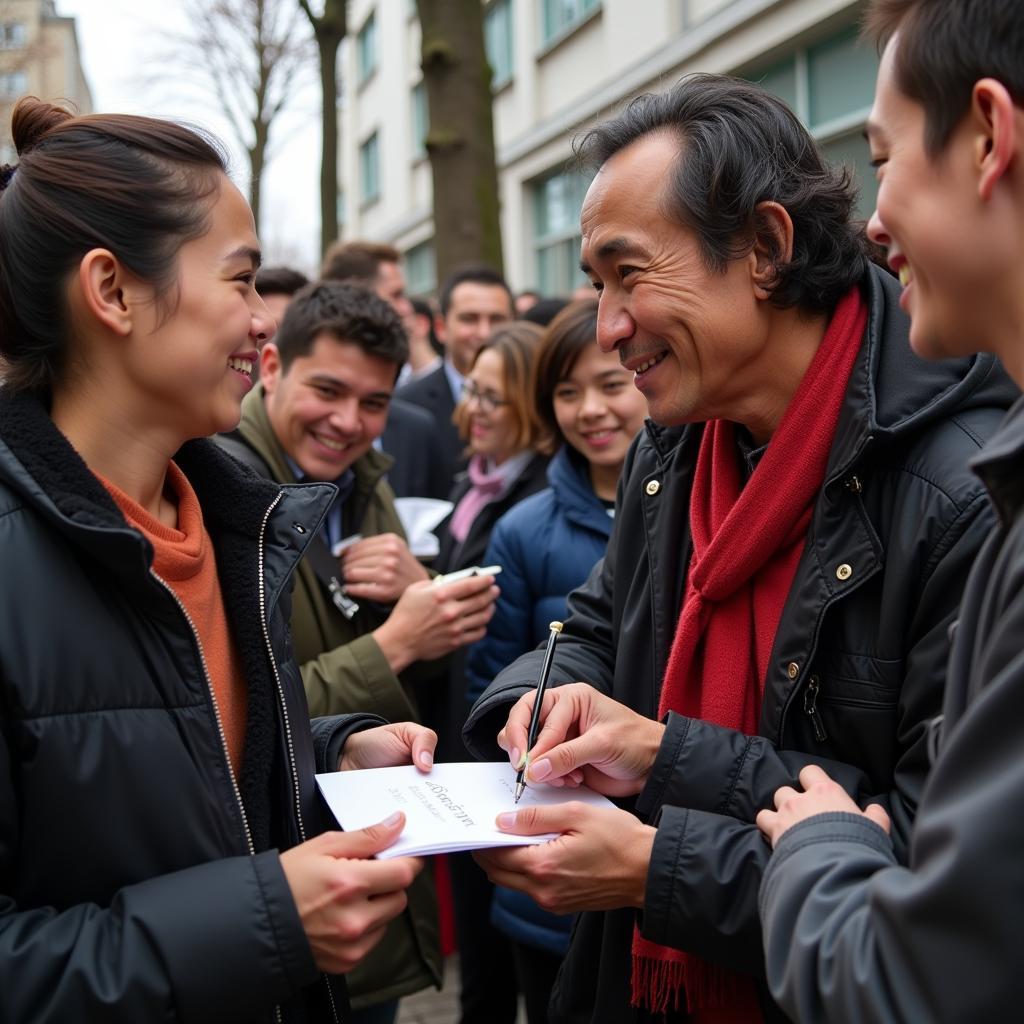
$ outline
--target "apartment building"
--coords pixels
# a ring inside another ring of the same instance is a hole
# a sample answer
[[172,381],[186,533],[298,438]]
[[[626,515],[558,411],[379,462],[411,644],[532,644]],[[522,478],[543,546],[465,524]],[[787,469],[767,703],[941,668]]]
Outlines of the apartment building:
[[10,135],[10,117],[14,102],[23,95],[33,95],[52,101],[67,101],[83,113],[92,110],[92,96],[81,65],[74,18],[58,16],[53,0],[0,0],[0,164],[16,162]]
[[[732,73],[761,83],[791,104],[832,160],[853,166],[861,186],[861,212],[866,216],[874,205],[875,185],[862,132],[872,99],[878,55],[856,37],[864,0],[485,0],[485,41],[493,73],[494,115],[506,274],[515,289],[535,287],[546,294],[566,294],[580,282],[578,215],[588,180],[572,166],[572,139],[582,129],[616,111],[633,95],[664,89],[690,71]],[[423,143],[429,119],[419,65],[420,36],[413,0],[349,0],[350,34],[343,57],[342,164],[344,235],[390,241],[406,254],[410,290],[425,293],[438,283],[432,248],[431,173]]]

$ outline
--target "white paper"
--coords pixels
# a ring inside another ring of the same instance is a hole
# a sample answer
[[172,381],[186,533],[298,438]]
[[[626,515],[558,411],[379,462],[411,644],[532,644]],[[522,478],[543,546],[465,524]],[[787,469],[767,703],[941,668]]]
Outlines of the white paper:
[[331,552],[335,557],[339,557],[347,548],[363,539],[361,534],[353,534],[340,540],[332,547]]
[[427,558],[436,557],[440,550],[439,541],[432,531],[441,523],[454,507],[452,502],[437,499],[420,497],[402,497],[395,499],[395,507],[407,539],[411,553],[418,558]]
[[537,845],[556,837],[555,833],[533,836],[516,836],[499,831],[494,824],[497,814],[533,805],[555,805],[577,800],[595,806],[613,806],[607,798],[587,788],[568,789],[529,784],[517,806],[514,799],[516,774],[508,762],[438,763],[427,775],[410,766],[328,773],[316,775],[318,785],[341,828],[351,831],[373,825],[400,809],[406,816],[406,826],[395,844],[376,856],[382,859],[406,855],[426,855],[501,846]]

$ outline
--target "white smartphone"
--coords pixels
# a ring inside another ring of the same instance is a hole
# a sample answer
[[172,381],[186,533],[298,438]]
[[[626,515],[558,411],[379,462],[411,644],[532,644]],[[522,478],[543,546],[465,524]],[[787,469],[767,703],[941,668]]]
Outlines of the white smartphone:
[[478,575],[485,575],[496,576],[502,571],[501,566],[495,565],[482,567],[475,566],[456,571],[446,574],[439,575],[433,579],[433,584],[443,584]]

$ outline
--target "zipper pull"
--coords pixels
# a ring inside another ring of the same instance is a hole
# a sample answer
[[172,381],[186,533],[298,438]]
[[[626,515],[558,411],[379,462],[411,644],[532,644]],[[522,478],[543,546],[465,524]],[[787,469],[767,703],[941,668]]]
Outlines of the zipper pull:
[[816,738],[820,742],[826,741],[828,737],[819,713],[816,707],[816,703],[820,687],[820,681],[817,675],[813,674],[809,677],[804,696],[804,711],[810,717]]

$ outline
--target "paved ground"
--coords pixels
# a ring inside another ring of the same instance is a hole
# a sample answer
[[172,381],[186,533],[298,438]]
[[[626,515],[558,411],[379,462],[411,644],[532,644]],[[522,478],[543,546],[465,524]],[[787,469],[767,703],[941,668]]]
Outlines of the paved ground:
[[458,960],[456,956],[451,956],[446,959],[444,988],[439,992],[432,988],[405,998],[401,1001],[398,1019],[398,1024],[456,1024],[458,1019],[457,1002],[458,976]]
[[[444,988],[439,992],[432,988],[401,1000],[398,1024],[457,1024],[458,1018],[457,1001],[458,979],[458,956],[451,956],[446,959]],[[521,1007],[517,1024],[526,1024],[525,1015]]]

